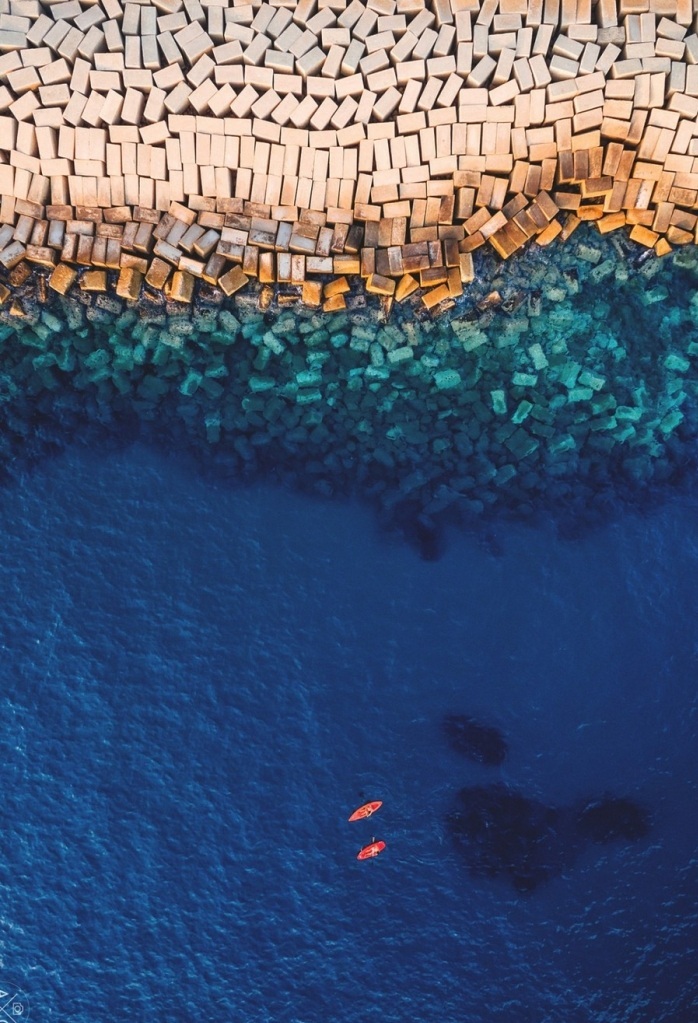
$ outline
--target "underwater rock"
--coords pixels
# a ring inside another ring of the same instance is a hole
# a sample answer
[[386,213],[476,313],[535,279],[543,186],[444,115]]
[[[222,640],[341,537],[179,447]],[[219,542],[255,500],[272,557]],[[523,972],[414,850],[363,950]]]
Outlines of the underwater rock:
[[571,867],[582,849],[590,842],[604,844],[619,840],[635,842],[650,833],[650,818],[643,808],[629,799],[610,796],[588,801],[580,808],[549,806],[501,783],[491,785],[466,787],[457,792],[455,809],[447,815],[447,828],[458,850],[465,858],[469,871],[475,877],[506,878],[518,892],[530,892]]
[[564,811],[530,798],[502,784],[462,788],[457,795],[457,807],[448,817],[449,830],[456,845],[465,857],[471,874],[476,877],[506,877],[519,892],[530,892],[563,871],[573,857],[563,834],[567,830]]
[[413,539],[417,546],[422,560],[429,561],[438,561],[443,551],[443,537],[437,524],[428,515],[419,515],[414,522]]
[[[194,304],[177,303],[143,285],[138,304],[78,289],[68,298],[43,288],[23,263],[8,273],[0,269],[0,426],[25,440],[13,446],[13,460],[35,443],[35,416],[66,436],[84,431],[94,412],[100,427],[115,416],[135,416],[142,430],[157,433],[162,444],[188,448],[202,462],[215,453],[246,478],[253,472],[316,493],[359,496],[373,503],[387,529],[400,534],[428,561],[443,555],[451,528],[486,529],[501,516],[525,520],[540,512],[551,513],[562,533],[579,534],[613,517],[627,502],[644,505],[661,498],[668,486],[690,486],[695,479],[695,439],[698,432],[696,259],[683,248],[662,260],[582,225],[576,238],[586,238],[585,259],[574,241],[563,258],[552,260],[536,247],[502,265],[484,254],[478,256],[477,277],[452,315],[435,318],[397,304],[386,323],[374,297],[346,298],[352,308],[326,316],[299,304],[257,307],[262,290],[229,298],[199,280]],[[612,260],[619,300],[610,305],[607,281],[594,284],[592,274]],[[498,555],[497,540],[480,542],[486,552]],[[645,304],[649,293],[673,299]],[[1,297],[12,285],[14,302]]]
[[603,844],[618,840],[635,841],[647,835],[650,828],[649,816],[642,807],[628,799],[609,796],[590,802],[578,813],[577,824],[580,835],[596,843]]
[[493,726],[483,725],[467,715],[448,715],[443,718],[442,728],[451,747],[457,752],[478,763],[488,766],[499,766],[504,760],[509,748],[501,732]]
[[411,502],[403,502],[393,510],[392,519],[392,525],[399,529],[406,541],[414,547],[423,561],[438,561],[444,550],[444,540],[442,528],[431,516],[422,512],[418,504]]

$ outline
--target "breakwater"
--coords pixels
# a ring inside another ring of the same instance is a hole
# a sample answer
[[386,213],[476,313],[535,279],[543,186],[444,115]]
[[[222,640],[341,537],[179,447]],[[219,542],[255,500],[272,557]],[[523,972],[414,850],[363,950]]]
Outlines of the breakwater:
[[322,494],[360,493],[379,503],[385,514],[482,516],[490,511],[604,507],[618,495],[646,494],[652,486],[690,474],[695,461],[698,336],[698,263],[693,246],[666,258],[639,259],[634,244],[596,235],[587,225],[552,262],[539,249],[515,256],[503,274],[494,259],[459,301],[455,316],[403,315],[398,306],[387,319],[376,299],[357,291],[347,293],[348,309],[331,317],[298,304],[264,311],[254,293],[226,299],[212,287],[190,308],[154,293],[137,307],[114,296],[79,292],[76,298],[59,296],[28,279],[19,295],[23,316],[0,310],[0,365],[5,463],[40,441],[40,423],[78,433],[89,422],[122,431],[127,420],[154,435],[171,438],[238,475],[265,473]]
[[[148,3],[12,0],[0,17],[0,267],[48,267],[50,288],[64,295],[75,286],[136,301],[145,284],[186,305],[202,282],[232,295],[253,280],[291,285],[306,304],[333,313],[346,308],[347,278],[354,276],[388,305],[409,299],[439,313],[451,307],[475,274],[472,253],[487,245],[505,260],[529,242],[546,247],[590,220],[602,234],[626,228],[634,240],[662,255],[695,241],[697,196],[698,39],[691,0],[376,0],[226,3],[171,0]],[[11,280],[0,297],[10,300]]]

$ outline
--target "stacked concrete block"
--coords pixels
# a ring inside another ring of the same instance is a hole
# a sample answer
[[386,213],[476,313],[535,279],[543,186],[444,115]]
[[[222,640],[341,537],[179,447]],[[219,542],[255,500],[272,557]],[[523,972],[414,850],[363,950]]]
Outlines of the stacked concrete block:
[[[543,246],[568,237],[582,221],[594,221],[602,234],[626,227],[634,240],[661,255],[696,240],[698,190],[698,37],[692,0],[479,0],[163,0],[157,2],[0,0],[0,267],[10,270],[22,261],[53,269],[50,286],[66,291],[80,268],[117,273],[116,291],[134,298],[142,281],[189,302],[197,279],[232,293],[252,279],[289,285],[316,305],[320,275],[361,276],[369,291],[392,303],[419,291],[429,309],[452,303],[472,277],[472,252],[487,244],[505,259],[530,241]],[[345,292],[325,288],[322,297],[328,308],[343,308]]]

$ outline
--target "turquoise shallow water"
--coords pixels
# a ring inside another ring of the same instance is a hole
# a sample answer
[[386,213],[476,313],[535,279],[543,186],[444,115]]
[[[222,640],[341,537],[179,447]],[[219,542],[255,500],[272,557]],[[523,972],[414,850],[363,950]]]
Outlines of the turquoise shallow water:
[[627,242],[579,230],[568,245],[552,253],[533,250],[505,266],[478,262],[478,276],[453,314],[430,319],[414,307],[395,307],[388,322],[360,295],[350,296],[351,310],[328,317],[300,307],[260,310],[253,294],[223,305],[204,289],[195,311],[148,292],[135,310],[111,297],[83,294],[42,305],[31,293],[24,300],[24,317],[0,311],[0,412],[3,424],[3,463],[56,444],[57,434],[84,433],[87,427],[136,432],[194,450],[199,461],[215,461],[217,471],[240,477],[272,477],[320,494],[361,494],[376,503],[385,519],[412,522],[423,513],[427,530],[442,517],[468,522],[505,511],[519,518],[554,508],[560,514],[602,517],[618,498],[644,499],[653,488],[692,475],[695,467],[698,276],[693,248],[661,261]]
[[[696,1013],[696,703],[698,538],[695,500],[676,498],[646,516],[628,515],[575,541],[557,539],[552,525],[501,525],[486,542],[454,532],[440,561],[426,562],[353,505],[203,480],[174,455],[165,459],[140,446],[118,454],[71,449],[0,493],[4,540],[0,569],[1,723],[0,984],[17,983],[36,1020],[155,1017],[276,1021],[364,1020],[369,1013],[390,1020],[691,1023]],[[475,878],[449,834],[447,818],[460,787],[496,783],[553,807],[569,806],[610,792],[646,807],[652,824],[646,838],[573,849],[560,874],[523,896],[505,878]],[[446,713],[467,713],[502,730],[510,751],[500,768],[484,768],[451,750],[440,729]],[[367,825],[348,825],[348,812],[369,796],[384,799],[384,809]],[[375,833],[388,843],[377,862],[357,864],[356,850]]]

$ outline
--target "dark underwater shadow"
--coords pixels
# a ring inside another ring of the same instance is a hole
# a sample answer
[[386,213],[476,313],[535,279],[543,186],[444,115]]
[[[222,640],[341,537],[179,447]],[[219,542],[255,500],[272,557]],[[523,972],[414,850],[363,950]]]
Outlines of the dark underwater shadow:
[[617,840],[636,841],[647,836],[650,830],[650,821],[647,813],[643,808],[629,799],[605,794],[602,798],[588,802],[577,812],[575,822],[578,834],[582,838],[598,844],[608,844]]
[[[137,402],[121,395],[108,404],[92,391],[72,388],[67,377],[56,390],[4,401],[0,394],[0,485],[9,484],[46,459],[61,453],[69,444],[80,444],[105,454],[123,451],[139,440],[214,484],[232,487],[259,482],[270,483],[317,500],[359,501],[373,511],[379,535],[409,545],[423,561],[436,562],[446,553],[452,536],[468,534],[488,556],[499,557],[504,551],[496,533],[502,523],[550,526],[562,540],[577,541],[629,512],[649,513],[679,493],[698,493],[698,458],[689,428],[680,427],[665,446],[665,459],[654,467],[652,480],[637,480],[622,461],[610,459],[594,476],[558,479],[541,477],[540,489],[532,491],[513,482],[498,490],[497,503],[473,510],[474,501],[457,501],[433,510],[432,494],[449,485],[449,473],[434,476],[424,494],[406,499],[399,491],[406,466],[391,472],[364,465],[358,454],[351,461],[331,454],[321,460],[312,450],[283,442],[256,445],[241,434],[219,444],[209,444],[203,436],[193,435],[191,425],[180,416],[177,397],[165,399],[154,414],[142,415]],[[341,430],[335,441],[342,446]]]
[[569,824],[563,811],[526,796],[502,784],[496,783],[486,786],[474,786],[461,789],[456,796],[456,807],[447,818],[448,828],[456,847],[464,858],[472,876],[482,878],[506,878],[519,893],[533,891],[572,864],[575,853],[566,840]]
[[501,783],[464,787],[457,793],[453,810],[447,816],[447,828],[455,847],[473,877],[507,880],[517,892],[530,893],[573,867],[576,858],[588,843],[602,844],[637,841],[647,836],[650,830],[650,817],[643,808],[629,799],[606,795],[577,807],[551,806]]
[[477,763],[487,766],[499,766],[504,762],[508,751],[508,745],[502,733],[494,726],[481,724],[473,718],[466,715],[451,714],[444,717],[441,724],[442,730],[451,748],[456,752]]
[[423,561],[438,561],[446,554],[453,538],[466,535],[488,556],[499,559],[505,552],[500,536],[501,527],[510,524],[538,527],[544,524],[560,541],[579,542],[630,514],[649,516],[675,497],[688,496],[698,497],[698,457],[695,453],[695,439],[686,432],[684,443],[667,443],[667,463],[655,470],[653,479],[637,480],[619,463],[609,463],[602,479],[567,478],[562,488],[553,483],[548,493],[544,487],[537,495],[512,487],[507,493],[501,492],[498,504],[473,512],[472,507],[455,504],[441,510],[429,512],[417,501],[387,503],[384,489],[378,497],[370,492],[354,492],[353,496],[367,500],[376,512],[380,529],[387,537],[396,536],[412,547]]
[[141,437],[141,426],[137,417],[131,410],[103,409],[75,392],[69,392],[47,401],[45,397],[32,401],[28,399],[13,403],[11,407],[0,407],[0,486],[12,486],[26,475],[30,475],[47,461],[60,456],[71,446],[82,446],[104,456],[125,451]]

